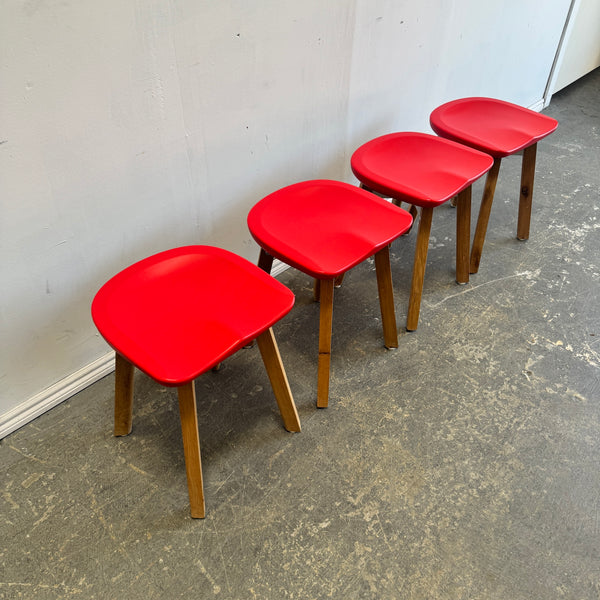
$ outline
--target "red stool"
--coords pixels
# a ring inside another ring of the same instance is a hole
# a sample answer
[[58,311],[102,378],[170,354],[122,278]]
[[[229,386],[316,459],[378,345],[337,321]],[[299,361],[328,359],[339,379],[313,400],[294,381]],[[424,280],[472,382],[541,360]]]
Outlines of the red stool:
[[195,378],[256,338],[287,431],[300,431],[300,424],[271,326],[291,310],[295,299],[292,292],[249,262],[225,250],[207,246],[190,246],[166,251],[147,258],[127,268],[112,278],[99,290],[92,304],[92,317],[99,331],[116,352],[115,393],[115,436],[129,435],[132,427],[134,365],[163,385],[177,387],[191,512],[192,517],[203,518],[205,513],[194,382]]
[[317,407],[328,406],[334,280],[374,254],[385,345],[390,349],[398,346],[388,245],[409,228],[413,219],[407,212],[346,183],[320,180],[300,183],[286,187],[267,196],[253,207],[248,216],[248,224],[251,234],[261,247],[259,266],[267,272],[271,270],[274,257],[317,279],[314,296],[320,300],[320,315]]
[[467,283],[469,279],[469,265],[471,184],[491,168],[493,160],[490,156],[450,141],[429,134],[402,132],[385,135],[374,139],[359,147],[351,157],[351,168],[364,189],[392,198],[396,204],[404,202],[421,207],[421,216],[418,230],[406,328],[410,331],[417,330],[433,209],[458,195],[456,234],[456,279],[458,283]]
[[558,127],[558,122],[554,119],[514,104],[490,98],[471,97],[449,102],[435,109],[430,116],[431,127],[438,135],[467,145],[487,153],[494,157],[494,163],[487,176],[470,257],[470,272],[475,274],[478,270],[501,161],[504,157],[523,151],[517,233],[518,240],[525,240],[529,238],[532,198],[536,158],[537,142],[552,133]]

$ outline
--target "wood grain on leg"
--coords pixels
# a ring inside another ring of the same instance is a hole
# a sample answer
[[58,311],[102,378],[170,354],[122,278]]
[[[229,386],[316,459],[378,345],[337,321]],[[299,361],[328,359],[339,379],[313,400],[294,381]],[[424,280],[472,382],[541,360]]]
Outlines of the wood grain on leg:
[[393,287],[389,253],[389,246],[386,246],[374,255],[375,260],[379,298],[384,337],[384,343],[387,348],[398,348],[398,341],[393,292]]
[[495,158],[492,166],[486,177],[484,189],[478,216],[476,228],[472,245],[470,259],[470,273],[475,275],[478,271],[490,214],[502,158]]
[[410,294],[406,330],[413,331],[417,329],[419,317],[422,292],[428,249],[433,210],[431,207],[423,207],[421,211],[421,216],[418,229]]
[[469,186],[457,195],[456,235],[456,281],[460,284],[466,284],[469,280],[469,261],[470,239],[471,203],[471,186]]
[[320,314],[319,337],[318,374],[317,406],[323,408],[328,406],[331,351],[333,302],[334,280],[321,280],[320,287]]
[[118,353],[115,353],[115,393],[114,416],[114,436],[123,436],[128,435],[132,429],[133,395],[134,365]]
[[205,518],[205,509],[199,439],[194,382],[192,381],[178,388],[180,414],[185,462],[188,486],[191,516],[195,518]]
[[281,414],[285,429],[292,432],[300,432],[301,430],[299,418],[285,371],[274,335],[271,327],[270,328],[257,338],[258,345]]
[[524,149],[522,161],[521,186],[519,203],[517,233],[518,240],[526,240],[529,238],[533,191],[536,160],[537,144],[534,144]]

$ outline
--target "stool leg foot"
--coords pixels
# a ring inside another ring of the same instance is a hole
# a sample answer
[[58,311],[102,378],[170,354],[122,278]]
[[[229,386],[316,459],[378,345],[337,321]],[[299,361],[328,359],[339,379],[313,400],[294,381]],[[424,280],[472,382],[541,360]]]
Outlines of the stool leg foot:
[[328,406],[331,350],[333,301],[334,279],[329,280],[321,280],[320,287],[320,313],[319,336],[318,377],[317,402],[317,407],[324,408]]
[[413,269],[411,289],[410,294],[406,330],[413,331],[417,329],[419,317],[422,292],[428,249],[433,210],[430,206],[421,208],[421,216],[418,229]]
[[180,414],[184,452],[191,514],[192,518],[205,518],[205,509],[200,451],[194,382],[192,381],[178,388]]
[[299,417],[294,402],[289,384],[272,328],[270,328],[257,338],[257,343],[281,414],[285,429],[291,432],[301,432]]
[[375,260],[379,298],[384,337],[384,343],[387,348],[398,348],[398,338],[394,303],[392,278],[389,254],[389,246],[386,246],[374,255]]
[[460,284],[465,284],[469,282],[469,259],[470,237],[471,205],[471,185],[457,195],[456,240],[456,281]]
[[132,429],[133,390],[134,366],[119,353],[115,353],[115,393],[114,416],[114,436],[124,436],[129,434]]
[[522,162],[521,185],[518,215],[517,236],[518,240],[527,240],[529,237],[533,190],[536,160],[537,144],[534,144],[524,149]]
[[486,234],[488,223],[492,205],[501,162],[501,158],[495,158],[492,166],[486,177],[483,195],[479,211],[477,223],[470,255],[470,273],[473,274],[478,272],[479,265]]

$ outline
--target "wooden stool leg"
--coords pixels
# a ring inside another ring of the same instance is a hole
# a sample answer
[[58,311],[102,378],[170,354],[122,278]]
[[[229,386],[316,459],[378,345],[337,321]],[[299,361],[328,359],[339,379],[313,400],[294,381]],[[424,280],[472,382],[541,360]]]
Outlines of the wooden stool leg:
[[[315,278],[314,282],[313,293],[314,301],[319,303],[320,299],[320,280]],[[334,279],[334,287],[339,288],[342,286],[344,279],[345,273],[343,273]]]
[[134,366],[119,353],[115,353],[115,393],[114,416],[114,436],[123,436],[127,435],[131,432],[132,428],[133,392]]
[[[418,216],[418,208],[414,205],[409,205],[408,211],[412,217],[413,221],[410,227],[401,235],[404,236],[408,235],[411,231]],[[392,202],[396,205],[400,207],[401,205],[401,201],[393,199]]]
[[479,211],[477,223],[470,255],[470,273],[477,273],[479,266],[493,200],[501,162],[501,158],[495,158],[492,166],[486,177],[483,195]]
[[409,303],[406,330],[413,331],[417,329],[419,317],[422,292],[428,249],[433,210],[430,206],[421,208],[421,216],[418,229],[413,269],[412,280]]
[[319,337],[318,376],[317,403],[317,407],[324,408],[328,406],[328,401],[330,370],[332,329],[333,298],[334,286],[334,279],[329,280],[321,280],[320,287],[320,314]]
[[187,479],[191,514],[192,518],[205,518],[205,512],[200,451],[194,382],[192,381],[178,388],[180,414]]
[[258,267],[270,274],[271,272],[273,261],[274,260],[272,256],[268,254],[265,250],[261,248],[258,263]]
[[285,429],[291,432],[300,432],[301,430],[299,418],[275,338],[271,327],[257,338],[258,345],[281,414]]
[[389,246],[386,246],[375,254],[375,260],[379,298],[384,337],[384,343],[387,348],[398,348],[398,338],[394,303],[392,277],[389,254]]
[[460,284],[466,284],[469,280],[469,260],[470,238],[471,204],[471,185],[458,194],[457,199],[456,240],[456,281]]
[[517,236],[518,240],[527,240],[529,237],[531,212],[536,160],[537,144],[534,144],[524,149],[522,162],[521,185],[518,215]]
[[313,297],[315,302],[319,302],[320,300],[321,281],[319,279],[315,279],[314,282],[313,293]]

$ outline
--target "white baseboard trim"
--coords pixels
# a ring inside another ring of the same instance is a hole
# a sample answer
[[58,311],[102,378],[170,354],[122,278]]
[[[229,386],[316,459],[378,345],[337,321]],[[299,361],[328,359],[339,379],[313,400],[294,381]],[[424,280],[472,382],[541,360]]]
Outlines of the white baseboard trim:
[[103,356],[47,388],[4,414],[0,415],[0,439],[28,423],[37,417],[113,371],[114,367],[114,353],[112,351]]
[[273,264],[271,271],[271,276],[276,277],[282,273],[289,268],[289,265],[288,265],[277,259],[274,259]]
[[531,110],[537,112],[541,112],[545,107],[545,103],[544,98],[542,98],[532,105],[528,107]]

